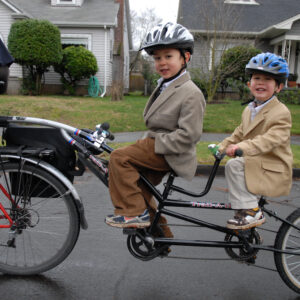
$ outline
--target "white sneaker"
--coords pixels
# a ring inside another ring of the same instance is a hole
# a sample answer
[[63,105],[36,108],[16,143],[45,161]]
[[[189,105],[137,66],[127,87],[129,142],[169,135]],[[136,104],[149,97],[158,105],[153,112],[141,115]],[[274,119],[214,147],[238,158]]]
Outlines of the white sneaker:
[[249,209],[245,210],[240,210],[235,214],[234,218],[227,221],[227,228],[234,229],[243,230],[248,229],[259,226],[265,223],[265,218],[263,213],[260,209],[256,211],[252,209]]

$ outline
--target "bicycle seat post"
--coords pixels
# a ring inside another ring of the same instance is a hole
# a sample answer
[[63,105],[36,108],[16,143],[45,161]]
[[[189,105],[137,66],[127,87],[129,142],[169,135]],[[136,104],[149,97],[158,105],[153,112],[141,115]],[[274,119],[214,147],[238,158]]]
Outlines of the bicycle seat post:
[[165,184],[165,188],[163,192],[163,199],[166,199],[168,197],[171,187],[173,184],[175,177],[175,176],[174,172],[171,172],[166,183]]

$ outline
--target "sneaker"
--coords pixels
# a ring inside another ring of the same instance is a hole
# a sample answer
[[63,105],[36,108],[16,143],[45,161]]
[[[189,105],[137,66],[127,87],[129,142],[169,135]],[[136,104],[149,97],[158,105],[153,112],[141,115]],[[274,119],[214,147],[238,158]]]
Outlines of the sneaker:
[[135,217],[129,217],[118,215],[110,215],[105,218],[105,222],[106,224],[114,227],[125,228],[131,227],[138,228],[142,228],[150,226],[150,216],[148,210],[146,209],[143,214],[140,215]]
[[249,210],[238,210],[235,215],[234,218],[227,221],[227,228],[234,229],[243,230],[248,229],[259,226],[265,223],[265,218],[263,213],[260,209],[256,211],[252,209],[247,209]]

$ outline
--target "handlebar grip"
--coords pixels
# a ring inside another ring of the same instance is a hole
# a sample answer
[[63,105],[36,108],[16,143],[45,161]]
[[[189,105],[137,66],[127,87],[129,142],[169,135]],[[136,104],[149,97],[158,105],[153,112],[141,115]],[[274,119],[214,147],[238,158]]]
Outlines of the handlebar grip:
[[243,155],[243,150],[241,149],[237,149],[235,152],[235,156],[242,157]]
[[107,122],[103,122],[105,123],[102,123],[100,127],[104,130],[107,131],[108,131],[109,127],[110,129],[110,124]]

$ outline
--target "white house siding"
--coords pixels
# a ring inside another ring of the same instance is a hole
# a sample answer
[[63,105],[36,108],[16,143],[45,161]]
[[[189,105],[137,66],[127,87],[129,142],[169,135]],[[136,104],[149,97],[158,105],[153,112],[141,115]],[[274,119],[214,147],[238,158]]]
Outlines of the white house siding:
[[195,39],[194,50],[189,66],[192,69],[198,69],[205,73],[207,70],[208,63],[209,59],[209,51],[207,45],[206,47],[206,42],[204,42],[201,38],[200,40],[196,38]]
[[299,20],[295,22],[294,22],[291,29],[288,33],[290,35],[294,35],[298,36],[299,39],[300,37],[300,20]]
[[[111,85],[112,77],[112,68],[110,58],[110,45],[111,47],[110,39],[110,35],[111,31],[109,29],[99,28],[60,28],[61,35],[78,35],[91,36],[91,50],[95,56],[97,60],[99,70],[96,75],[98,79],[101,86],[102,86],[106,83],[107,87]],[[48,84],[60,84],[60,75],[56,73],[52,69],[52,71],[46,73],[45,78],[45,82]],[[105,30],[106,32],[106,58],[105,55]],[[104,77],[105,67],[106,62],[106,82]],[[86,84],[86,81],[83,81],[82,84]]]
[[[8,37],[10,30],[11,25],[14,21],[11,15],[14,12],[0,1],[0,35],[5,45],[7,46],[8,41]],[[20,65],[14,63],[14,64],[11,65],[10,70],[10,77],[15,77],[22,78],[22,69]]]

